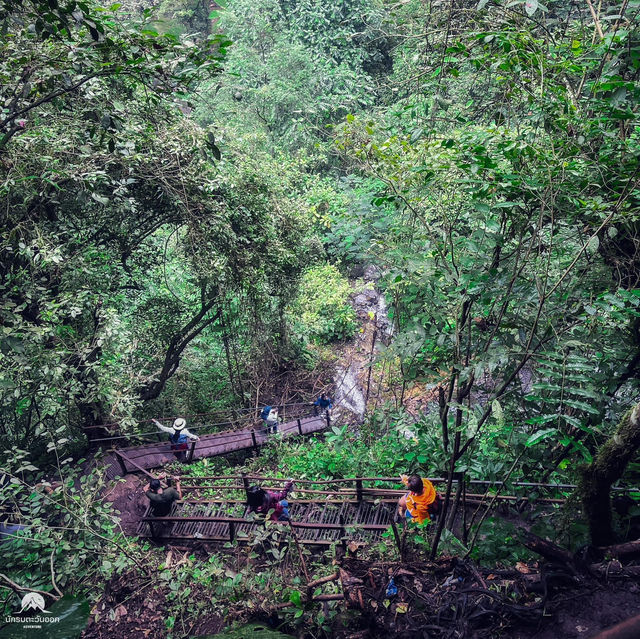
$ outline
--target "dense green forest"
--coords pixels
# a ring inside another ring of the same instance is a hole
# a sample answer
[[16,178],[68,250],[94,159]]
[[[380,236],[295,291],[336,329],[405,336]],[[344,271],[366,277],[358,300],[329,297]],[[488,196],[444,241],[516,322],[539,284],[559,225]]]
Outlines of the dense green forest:
[[[611,487],[640,485],[640,29],[638,0],[441,0],[229,0],[211,3],[200,0],[128,0],[103,7],[94,0],[0,0],[0,274],[2,329],[0,336],[0,525],[26,526],[13,540],[0,541],[0,608],[14,615],[26,590],[42,592],[47,604],[61,605],[70,594],[82,599],[83,624],[56,636],[79,636],[90,610],[91,624],[84,636],[195,637],[259,617],[265,601],[280,606],[281,630],[303,637],[343,636],[360,627],[353,611],[301,601],[303,569],[318,578],[333,572],[335,548],[325,552],[265,550],[265,539],[184,554],[184,563],[170,568],[166,548],[130,535],[101,464],[111,446],[142,444],[154,418],[184,416],[200,436],[241,425],[266,405],[310,404],[322,390],[335,398],[333,428],[311,438],[275,438],[255,456],[221,456],[169,468],[191,478],[241,473],[320,480],[411,474],[441,478],[442,514],[427,527],[403,532],[415,563],[456,556],[496,570],[535,558],[516,533],[520,523],[489,510],[460,524],[460,498],[472,479],[498,482],[498,491],[533,500],[544,492],[516,482],[563,484],[564,504],[530,512],[526,530],[570,551],[635,541],[640,535],[640,492],[634,489],[612,503]],[[162,605],[154,622],[123,625],[128,600],[142,583]],[[338,371],[353,370],[364,400],[364,415],[346,410]],[[397,560],[394,536],[360,552],[371,562]],[[135,584],[125,600],[108,600],[117,583]],[[376,295],[377,311],[357,306],[359,296]],[[507,626],[488,634],[447,636],[515,636]]]

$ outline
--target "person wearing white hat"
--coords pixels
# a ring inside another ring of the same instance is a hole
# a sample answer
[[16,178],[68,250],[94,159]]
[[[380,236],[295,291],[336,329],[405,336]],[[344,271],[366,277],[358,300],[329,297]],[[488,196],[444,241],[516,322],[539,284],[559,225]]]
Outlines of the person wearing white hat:
[[184,418],[176,418],[171,427],[166,427],[156,420],[152,420],[157,427],[164,432],[169,433],[169,440],[171,444],[171,448],[178,460],[183,461],[186,459],[186,453],[189,441],[198,441],[200,437],[189,432],[186,427],[186,422]]

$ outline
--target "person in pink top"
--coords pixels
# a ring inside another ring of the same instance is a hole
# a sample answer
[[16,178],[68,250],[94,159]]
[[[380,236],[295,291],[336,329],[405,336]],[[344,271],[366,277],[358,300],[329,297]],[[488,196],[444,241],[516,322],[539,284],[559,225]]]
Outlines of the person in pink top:
[[273,511],[270,517],[271,521],[289,521],[288,503],[286,499],[293,486],[293,481],[289,480],[285,485],[283,490],[278,492],[265,490],[256,485],[250,487],[247,491],[247,504],[249,513],[253,512],[266,515],[271,511]]

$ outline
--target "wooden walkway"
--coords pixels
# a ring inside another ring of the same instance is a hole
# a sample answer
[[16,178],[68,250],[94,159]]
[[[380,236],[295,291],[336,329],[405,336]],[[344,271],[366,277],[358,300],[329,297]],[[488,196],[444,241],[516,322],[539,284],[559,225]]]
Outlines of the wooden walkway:
[[[259,448],[275,437],[283,438],[310,434],[321,431],[329,426],[329,419],[325,414],[297,419],[279,425],[279,434],[267,434],[264,429],[249,429],[216,433],[202,436],[196,443],[193,452],[194,460],[231,453],[242,450]],[[159,442],[116,449],[105,458],[105,467],[107,479],[112,479],[130,472],[138,472],[160,467],[176,459],[168,441]]]
[[[290,522],[274,522],[265,529],[264,519],[247,514],[246,495],[251,483],[256,482],[265,490],[280,491],[287,480],[281,478],[242,474],[238,475],[182,476],[182,490],[184,498],[174,504],[172,512],[166,517],[154,517],[149,506],[138,524],[137,535],[164,543],[176,541],[224,543],[229,541],[248,542],[259,540],[285,541],[294,536],[300,543],[312,545],[327,545],[351,541],[357,544],[374,543],[391,527],[397,545],[402,544],[397,527],[392,521],[397,507],[397,501],[406,491],[398,477],[356,477],[313,480],[301,479],[295,480],[295,495],[289,499]],[[530,499],[522,495],[490,495],[488,491],[484,493],[463,493],[462,507],[486,507],[498,501],[510,503],[518,508]],[[537,489],[551,489],[554,493],[572,487],[567,485],[522,483],[515,482],[528,493],[533,486]],[[534,502],[551,506],[565,502],[565,498],[549,497],[535,497]],[[470,481],[474,484],[498,486],[498,482]],[[446,478],[429,478],[436,484],[445,482]]]
[[[395,499],[392,503],[346,500],[338,503],[334,500],[330,502],[296,500],[289,503],[291,525],[286,522],[271,522],[276,530],[290,536],[292,526],[299,543],[310,545],[328,545],[349,540],[359,544],[376,542],[390,526],[395,508]],[[177,501],[169,517],[153,517],[149,506],[139,525],[137,533],[141,537],[152,538],[158,541],[197,541],[210,542],[249,541],[264,528],[264,518],[252,516],[248,521],[245,503],[240,501],[218,500]]]

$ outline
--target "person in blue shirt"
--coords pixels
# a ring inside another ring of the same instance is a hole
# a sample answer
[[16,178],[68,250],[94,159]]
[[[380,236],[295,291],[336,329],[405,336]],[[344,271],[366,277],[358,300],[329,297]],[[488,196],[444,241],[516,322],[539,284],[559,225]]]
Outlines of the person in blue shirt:
[[278,433],[278,425],[280,420],[278,414],[278,409],[271,406],[265,406],[261,413],[261,418],[263,422],[263,428],[267,434],[272,433]]
[[331,399],[327,397],[326,393],[322,393],[316,400],[313,405],[314,407],[314,412],[316,416],[320,412],[324,412],[324,411],[332,409],[332,404]]

